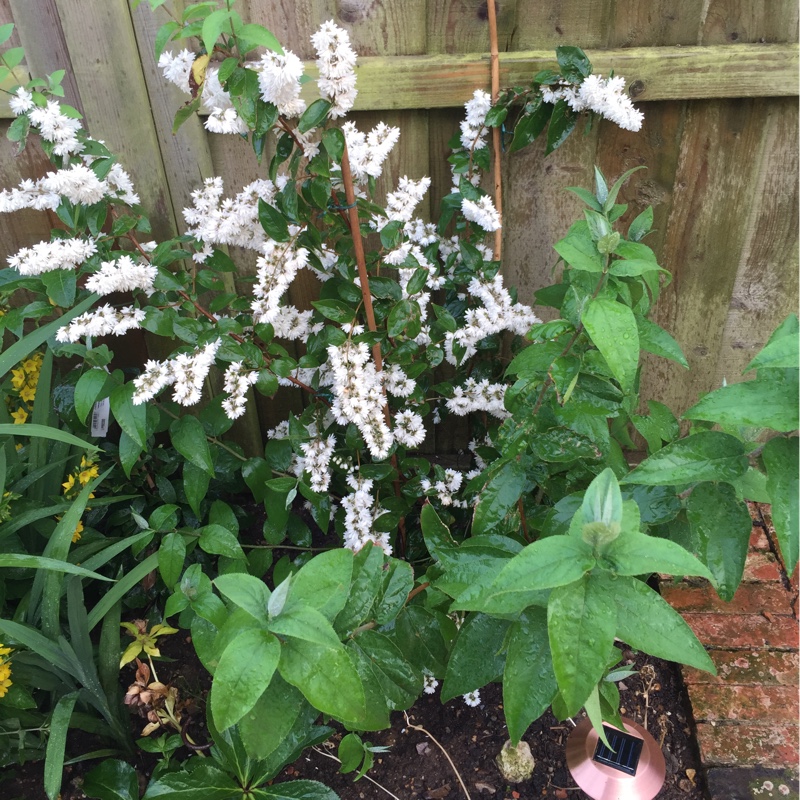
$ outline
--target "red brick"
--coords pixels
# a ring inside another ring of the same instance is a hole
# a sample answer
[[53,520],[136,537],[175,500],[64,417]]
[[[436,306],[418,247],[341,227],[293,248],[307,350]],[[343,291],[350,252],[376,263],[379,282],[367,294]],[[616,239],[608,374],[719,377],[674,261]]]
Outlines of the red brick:
[[749,545],[751,550],[764,551],[770,551],[770,544],[765,531],[762,527],[754,525],[751,533]]
[[757,722],[761,724],[788,723],[797,724],[798,716],[798,694],[796,686],[764,686],[689,684],[688,689],[694,717],[698,721],[738,721]]
[[718,675],[714,676],[706,672],[688,667],[683,667],[684,683],[742,685],[782,685],[797,686],[799,660],[797,652],[761,650],[710,650],[709,654],[717,667]]
[[715,612],[723,614],[759,614],[763,611],[788,615],[792,613],[791,601],[793,596],[779,583],[744,583],[740,585],[733,599],[729,602],[722,601],[710,585],[693,587],[680,583],[675,585],[664,585],[661,589],[662,596],[679,612],[689,611],[698,612]]
[[743,580],[750,582],[756,581],[761,582],[778,581],[782,581],[782,570],[773,553],[767,553],[755,552],[748,554],[745,566]]
[[731,615],[711,613],[693,613],[689,612],[682,615],[702,643],[707,646],[727,649],[751,647],[794,650],[798,649],[798,630],[797,621],[791,616],[773,615],[770,620],[761,615]]
[[706,766],[714,765],[757,766],[781,768],[785,767],[796,768],[800,757],[798,749],[798,726],[789,724],[774,724],[762,725],[729,723],[725,724],[698,723],[697,728],[697,736],[700,749],[701,759]]

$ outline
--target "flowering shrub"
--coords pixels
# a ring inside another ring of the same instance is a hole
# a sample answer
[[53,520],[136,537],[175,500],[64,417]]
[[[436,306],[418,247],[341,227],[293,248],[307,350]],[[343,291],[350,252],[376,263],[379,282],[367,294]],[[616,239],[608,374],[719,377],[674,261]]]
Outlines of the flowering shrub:
[[[638,576],[655,571],[706,576],[729,598],[740,580],[750,521],[741,497],[771,498],[787,566],[797,560],[789,467],[798,460],[793,440],[780,436],[764,446],[741,442],[742,425],[795,430],[796,319],[785,324],[753,364],[760,372],[748,392],[778,392],[778,402],[745,418],[737,394],[712,393],[685,416],[698,421],[691,435],[680,439],[677,419],[659,402],[639,414],[637,390],[641,349],[687,365],[676,341],[646,317],[667,275],[643,241],[653,222],[650,208],[623,226],[627,206],[616,201],[629,172],[610,187],[597,169],[594,191],[572,187],[588,208],[554,247],[564,265],[558,284],[538,290],[537,302],[559,310],[559,319],[545,323],[506,286],[488,238],[503,219],[480,181],[489,167],[488,133],[493,125],[513,127],[512,152],[541,137],[552,152],[589,111],[635,131],[643,123],[618,77],[594,76],[582,50],[558,48],[558,67],[497,98],[475,91],[449,157],[454,182],[435,224],[414,215],[431,182],[424,176],[403,177],[381,203],[374,185],[401,131],[382,122],[366,132],[345,119],[356,97],[355,56],[346,32],[330,21],[314,34],[320,98],[308,105],[301,95],[303,64],[259,25],[244,25],[230,4],[200,3],[166,25],[159,35],[159,67],[189,98],[176,115],[176,126],[200,109],[209,131],[246,137],[267,173],[228,198],[221,178],[205,180],[184,212],[188,233],[157,244],[128,174],[102,142],[90,137],[54,82],[33,81],[13,94],[12,140],[37,139],[55,166],[45,177],[0,192],[0,211],[50,209],[62,223],[50,240],[15,253],[2,275],[4,299],[23,289],[37,299],[0,317],[13,344],[3,372],[41,347],[49,388],[55,356],[73,366],[55,378],[64,400],[0,430],[51,438],[51,461],[67,468],[68,507],[41,556],[59,560],[41,614],[0,621],[2,633],[42,657],[59,640],[63,571],[80,557],[74,542],[99,554],[77,574],[95,582],[106,564],[124,565],[124,574],[106,595],[75,580],[68,591],[70,635],[92,654],[89,630],[103,621],[102,675],[136,658],[136,675],[125,702],[148,717],[148,734],[166,725],[185,735],[178,696],[136,655],[158,656],[155,634],[188,629],[199,658],[214,677],[207,712],[214,759],[186,771],[156,773],[146,798],[223,786],[233,796],[258,789],[301,751],[332,733],[317,722],[320,712],[359,732],[387,727],[391,711],[409,708],[423,690],[479,704],[481,687],[502,678],[509,733],[515,742],[549,705],[563,718],[585,709],[594,723],[618,720],[614,639],[709,670],[714,666],[686,625]],[[306,405],[271,430],[252,456],[227,435],[258,393],[271,397],[279,391],[303,392]],[[443,458],[419,455],[432,431],[460,416],[469,420],[471,469],[454,469]],[[171,354],[139,364],[131,381],[112,359],[113,337],[141,328],[164,342]],[[287,302],[287,291],[302,269],[319,279],[319,296],[304,310]],[[272,564],[272,548],[310,548],[313,528],[344,546]],[[238,292],[230,245],[257,253],[252,291]],[[39,440],[14,455],[29,487],[49,455]],[[252,547],[239,534],[250,503],[264,504],[263,545]],[[137,640],[121,652],[121,602],[149,607],[151,620],[122,623]],[[100,683],[88,666],[78,685],[95,689],[94,708],[120,733]],[[649,457],[632,472],[624,456],[632,427],[647,441]],[[71,452],[76,433],[100,441],[99,461]],[[353,771],[374,751],[355,736]],[[62,720],[79,699],[74,683],[63,691]],[[196,38],[204,46],[169,53],[168,42]],[[10,382],[24,404],[28,369]],[[330,798],[324,787],[303,784],[304,797]],[[10,553],[25,559],[33,546],[21,541]]]

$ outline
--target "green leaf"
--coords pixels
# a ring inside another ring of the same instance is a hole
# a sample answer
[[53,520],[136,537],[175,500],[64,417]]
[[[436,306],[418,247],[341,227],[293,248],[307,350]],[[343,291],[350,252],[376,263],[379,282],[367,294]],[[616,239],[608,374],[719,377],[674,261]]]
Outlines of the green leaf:
[[255,704],[269,684],[280,659],[281,646],[275,636],[263,630],[249,629],[238,633],[221,654],[214,675],[211,697],[211,710],[216,727],[223,730],[237,723]]
[[168,588],[172,588],[179,581],[186,555],[186,547],[183,537],[177,533],[168,533],[162,540],[158,552],[158,566],[163,581]]
[[395,305],[389,314],[387,322],[387,332],[390,337],[397,337],[405,332],[408,338],[415,338],[419,333],[421,321],[421,313],[419,305],[415,301],[408,299],[404,299]]
[[288,229],[288,222],[281,212],[274,206],[267,203],[262,199],[258,200],[258,215],[260,224],[269,237],[278,242],[285,242],[289,241],[290,237]]
[[558,63],[561,69],[561,73],[564,79],[572,83],[579,83],[591,74],[592,70],[592,65],[585,53],[581,48],[573,46],[558,46],[556,49],[556,55]]
[[199,546],[204,552],[236,559],[241,559],[245,557],[241,547],[235,535],[226,528],[217,524],[210,524],[197,530],[199,537]]
[[97,446],[78,437],[54,427],[29,423],[22,425],[3,423],[0,426],[0,435],[21,436],[28,436],[53,440],[78,447],[84,450],[95,452],[99,450]]
[[597,249],[595,244],[590,237],[573,232],[555,244],[554,248],[564,261],[572,267],[579,270],[596,273],[601,273],[603,269],[603,258]]
[[178,420],[174,420],[170,426],[170,435],[171,441],[176,450],[188,461],[212,477],[214,476],[214,468],[209,445],[201,422],[196,417],[186,414]]
[[106,759],[85,775],[82,787],[83,792],[89,797],[99,800],[139,800],[139,787],[137,774],[132,765],[117,759]]
[[14,27],[14,23],[7,23],[0,26],[0,44],[4,44],[11,37]]
[[89,614],[88,621],[90,632],[102,620],[106,613],[140,581],[158,567],[158,553],[153,553],[131,570],[126,573],[97,603]]
[[615,636],[617,609],[608,591],[603,573],[592,573],[573,583],[554,589],[550,596],[547,612],[549,638],[554,669],[560,694],[569,716],[574,716],[586,702],[592,690],[603,677]]
[[305,133],[313,128],[317,127],[326,119],[331,106],[329,101],[320,98],[311,104],[302,115],[298,122],[298,129],[300,133]]
[[592,300],[584,310],[582,316],[582,322],[593,342],[605,359],[610,369],[624,391],[632,390],[637,371],[639,356],[639,336],[635,316],[629,307],[615,301],[600,297]]
[[210,55],[213,51],[217,40],[222,32],[228,25],[229,20],[232,12],[220,9],[213,12],[207,16],[203,22],[201,36],[206,52]]
[[623,512],[622,497],[616,477],[610,468],[607,468],[596,477],[592,481],[586,491],[582,504],[582,523],[600,522],[608,525],[615,524],[619,526],[622,520]]
[[328,299],[324,300],[312,301],[311,304],[317,311],[325,317],[339,323],[350,323],[356,318],[357,314],[356,310],[342,301],[334,299]]
[[745,373],[753,369],[770,368],[790,368],[797,369],[800,365],[800,355],[798,341],[798,336],[786,336],[770,341],[748,365],[745,369]]
[[470,616],[461,626],[450,654],[441,693],[441,699],[443,703],[453,698],[481,688],[498,678],[503,672],[505,661],[503,644],[510,622],[478,613]]
[[74,303],[77,286],[77,278],[74,270],[61,269],[57,269],[44,273],[41,277],[43,283],[48,297],[54,305],[63,308],[67,308]]
[[716,431],[703,431],[667,445],[649,457],[623,479],[621,483],[633,483],[651,485],[673,485],[707,481],[732,481],[747,472],[748,464],[742,443],[731,435]]
[[488,533],[502,522],[510,510],[515,506],[528,483],[527,477],[524,469],[518,460],[512,459],[501,464],[498,469],[493,469],[491,477],[481,492],[475,509],[473,521],[473,529],[475,536]]
[[800,396],[797,379],[791,380],[772,379],[759,376],[756,380],[725,386],[710,393],[683,414],[684,419],[705,420],[732,427],[747,426],[771,428],[781,432],[795,431],[800,425],[800,416],[797,411],[800,406]]
[[557,683],[553,668],[547,628],[547,611],[542,608],[529,608],[522,612],[518,620],[513,623],[508,633],[506,662],[503,674],[503,707],[510,738],[513,744],[518,743],[531,723],[540,717],[551,704],[557,691]]
[[270,591],[264,582],[250,575],[239,573],[235,574],[221,575],[214,579],[214,584],[226,598],[249,613],[255,619],[266,624],[268,619],[267,611],[270,595]]
[[358,727],[358,723],[367,716],[364,689],[360,678],[346,650],[337,642],[336,646],[323,644],[288,636],[281,648],[279,668],[281,676],[289,683],[297,687],[311,704],[321,712]]
[[628,237],[631,241],[638,242],[652,229],[653,221],[653,211],[652,207],[648,207],[635,218],[628,229]]
[[111,386],[109,374],[103,369],[90,369],[79,378],[75,386],[74,401],[76,414],[81,422],[85,423],[88,415],[94,404],[101,396],[108,381]]
[[112,579],[80,566],[75,565],[65,561],[44,557],[13,553],[0,553],[0,568],[29,568],[33,569],[67,573],[104,581],[114,581]]
[[395,642],[407,659],[417,667],[435,675],[445,675],[446,665],[448,653],[448,646],[444,636],[440,618],[433,612],[419,605],[409,605],[404,608],[397,618],[395,625]]
[[133,382],[114,388],[110,395],[110,407],[115,419],[126,434],[142,449],[146,448],[147,431],[146,418],[147,406],[143,403],[134,406],[132,399],[135,388]]
[[542,133],[553,113],[553,104],[543,103],[538,96],[534,102],[534,106],[532,110],[522,116],[514,127],[514,133],[509,152],[514,152],[523,148],[531,143]]
[[608,588],[608,602],[616,605],[617,611],[616,636],[632,647],[659,658],[680,662],[716,674],[714,664],[683,618],[664,600],[644,583],[632,577],[619,576]]
[[792,575],[798,560],[798,531],[800,527],[800,513],[798,509],[798,499],[800,492],[798,477],[800,470],[798,455],[798,439],[776,437],[767,442],[762,452],[762,456],[767,472],[767,487],[772,503],[771,512],[781,554],[788,575]]
[[196,516],[201,517],[200,510],[201,504],[207,493],[210,481],[210,476],[205,470],[188,461],[183,465],[183,487],[187,500]]
[[172,134],[175,135],[183,124],[199,110],[202,96],[199,94],[195,99],[185,105],[180,107],[176,112],[172,129]]
[[561,99],[554,104],[547,133],[547,141],[544,155],[548,155],[561,146],[575,127],[578,117],[570,108],[565,100]]
[[256,47],[263,47],[273,51],[280,55],[284,52],[276,36],[268,30],[262,26],[257,24],[246,24],[240,28],[237,35],[240,42],[240,49],[245,43],[243,48],[244,52],[248,52]]
[[353,559],[353,571],[347,604],[334,620],[336,630],[341,634],[348,633],[363,623],[370,614],[377,597],[382,587],[384,556],[382,548],[367,543]]
[[78,697],[78,692],[73,692],[60,698],[51,715],[49,727],[49,736],[46,749],[44,771],[44,788],[49,800],[55,800],[59,796],[63,777],[64,757],[67,735],[74,707]]
[[284,782],[279,784],[258,788],[251,791],[254,800],[340,800],[339,796],[333,790],[321,783],[310,780],[298,780]]
[[293,577],[288,599],[288,603],[303,603],[320,612],[328,621],[333,621],[347,603],[353,571],[353,554],[349,549],[340,548],[316,556],[304,565]]
[[345,140],[344,135],[340,129],[336,128],[330,128],[325,130],[322,136],[322,141],[326,151],[331,160],[340,164],[345,145]]
[[604,548],[602,555],[603,562],[616,574],[634,576],[657,572],[680,576],[693,575],[713,579],[712,574],[704,564],[675,542],[639,533],[630,533],[619,537]]
[[155,800],[160,797],[166,800],[233,800],[242,798],[242,787],[227,774],[211,764],[202,763],[190,772],[178,771],[166,772],[160,775],[149,784],[142,800]]
[[[714,580],[719,597],[727,601],[731,600],[742,578],[748,549],[752,523],[746,504],[737,499],[734,488],[728,483],[703,482],[694,487],[687,503],[687,516],[689,523],[691,542],[698,556],[709,568],[711,575],[703,575]],[[675,568],[657,570],[678,575],[702,574],[683,570],[676,563]]]

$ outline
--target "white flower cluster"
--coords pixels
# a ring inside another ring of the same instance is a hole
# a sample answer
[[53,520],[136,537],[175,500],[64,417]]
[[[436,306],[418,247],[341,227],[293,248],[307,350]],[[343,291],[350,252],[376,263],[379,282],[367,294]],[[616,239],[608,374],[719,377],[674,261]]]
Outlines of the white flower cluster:
[[632,131],[640,131],[645,115],[634,107],[629,96],[625,92],[625,79],[620,76],[603,79],[601,75],[590,75],[578,86],[562,82],[555,87],[542,85],[541,91],[544,102],[554,103],[563,98],[575,112],[590,110],[617,124],[624,129]]
[[425,431],[422,417],[416,412],[407,409],[397,413],[394,417],[393,422],[393,433],[396,440],[407,447],[415,447],[419,445],[424,441],[426,433]]
[[208,67],[202,89],[202,109],[209,114],[203,126],[210,132],[224,134],[247,134],[248,130],[247,125],[234,108],[230,95],[224,90],[218,77],[218,68]]
[[[305,267],[308,261],[308,251],[302,247],[294,247],[294,237],[287,243],[279,243],[269,239],[262,244],[262,255],[257,260],[257,277],[254,292],[255,299],[251,305],[254,323],[267,323],[280,327],[287,328],[286,321],[281,319],[286,310],[280,306],[280,302],[299,270]],[[305,319],[306,329],[311,316],[310,312],[297,312],[299,320]],[[293,226],[294,234],[300,231]],[[291,326],[296,329],[298,320]],[[300,338],[301,335],[283,338]]]
[[144,310],[130,306],[116,309],[106,304],[92,311],[81,315],[72,320],[68,325],[60,328],[56,334],[56,340],[63,343],[75,343],[83,337],[98,337],[108,335],[121,336],[130,330],[138,328],[145,317]]
[[454,396],[446,401],[446,405],[450,412],[458,416],[463,416],[474,411],[485,411],[496,417],[503,419],[509,415],[504,406],[504,397],[507,386],[503,384],[494,384],[485,379],[478,382],[469,376],[462,386],[454,387]]
[[115,292],[121,292],[141,290],[150,295],[153,290],[153,285],[158,273],[157,268],[147,263],[137,263],[129,256],[125,255],[114,261],[102,262],[100,270],[89,277],[86,283],[86,288],[103,296]]
[[190,227],[188,233],[208,245],[232,245],[249,249],[260,249],[266,238],[258,217],[258,199],[271,204],[275,196],[275,185],[269,179],[259,179],[247,185],[233,198],[223,198],[223,182],[221,177],[207,178],[202,188],[192,192],[193,207],[183,209],[184,219]]
[[488,232],[492,232],[500,229],[501,225],[500,216],[492,200],[488,195],[484,195],[476,202],[463,197],[461,206],[462,212],[467,220],[475,223]]
[[234,420],[242,416],[245,412],[247,391],[258,379],[258,372],[244,369],[242,362],[232,362],[225,372],[223,389],[229,395],[222,401],[221,405],[227,417]]
[[77,135],[81,128],[80,121],[62,113],[60,103],[52,100],[47,102],[46,107],[33,107],[27,111],[31,125],[38,129],[39,135],[45,140],[54,144],[53,153],[60,156],[68,156],[82,151],[83,145],[79,140]]
[[313,491],[318,493],[327,492],[331,477],[329,466],[332,454],[336,444],[335,436],[329,435],[326,439],[318,438],[300,445],[304,455],[301,466],[303,471],[307,471],[311,477],[310,486]]
[[491,96],[483,90],[475,90],[472,98],[465,103],[466,117],[460,124],[461,132],[461,145],[468,150],[486,148],[487,129],[485,125],[486,115],[491,107]]
[[345,136],[352,175],[355,182],[359,184],[366,183],[369,177],[377,178],[381,175],[384,163],[399,138],[400,132],[399,128],[389,126],[381,122],[366,135],[358,130],[354,122],[348,121],[341,127]]
[[306,103],[299,96],[301,89],[300,79],[303,74],[304,69],[302,61],[291,51],[286,50],[283,55],[268,51],[263,56],[258,66],[258,76],[262,99],[266,102],[274,104],[281,115],[290,118],[299,116],[305,111]]
[[[424,177],[417,181],[412,180],[404,175],[399,181],[397,190],[387,194],[386,205],[387,221],[399,221],[410,223],[417,205],[421,202],[430,186],[432,180],[428,177]],[[385,224],[382,219],[378,224],[379,231]]]
[[171,359],[164,361],[151,360],[146,363],[144,373],[134,380],[135,390],[132,400],[136,405],[152,400],[165,386],[174,385],[173,401],[185,406],[196,404],[201,398],[203,384],[214,362],[221,340],[217,339],[190,354],[180,354]]
[[439,682],[432,674],[425,672],[423,675],[423,690],[425,694],[434,694],[435,691],[439,684]]
[[69,167],[56,171],[48,172],[45,177],[35,181],[23,180],[17,188],[0,192],[0,213],[17,211],[24,208],[56,210],[63,197],[75,204],[92,205],[107,196],[113,199],[119,199],[128,204],[137,204],[140,198],[132,191],[133,187],[128,175],[117,163],[113,166],[106,179],[101,181],[89,167],[83,164],[74,164]]
[[421,488],[426,493],[435,492],[438,499],[442,505],[447,506],[453,505],[457,507],[466,507],[466,503],[453,497],[460,489],[463,482],[463,473],[453,469],[448,468],[444,470],[444,479],[432,483],[430,479],[426,478],[421,479]]
[[351,421],[358,427],[373,457],[379,461],[386,458],[393,443],[393,437],[384,417],[386,399],[381,386],[381,378],[370,358],[369,349],[365,343],[356,344],[347,339],[340,347],[332,345],[327,348],[330,371],[326,379],[331,381],[334,398],[331,410],[337,423],[345,425]]
[[196,57],[194,53],[185,48],[176,55],[174,55],[169,51],[164,51],[161,55],[158,62],[158,66],[162,71],[164,78],[169,82],[175,85],[185,93],[190,93],[189,80],[191,69]]
[[375,507],[375,499],[372,495],[373,481],[368,479],[360,479],[350,474],[347,478],[348,485],[353,489],[352,493],[342,498],[342,506],[345,511],[344,532],[344,546],[356,552],[367,544],[371,542],[382,547],[386,555],[391,555],[392,549],[389,543],[389,535],[385,532],[377,532],[373,530],[375,519],[385,512],[379,507]]
[[55,239],[49,242],[40,242],[28,248],[23,248],[8,259],[8,265],[18,270],[22,275],[33,276],[59,269],[73,269],[98,251],[93,241],[76,238],[74,239]]
[[509,294],[503,285],[503,277],[498,274],[489,283],[473,277],[468,287],[469,295],[482,303],[480,307],[468,309],[465,313],[464,326],[453,333],[448,333],[445,346],[448,362],[457,364],[452,348],[454,342],[465,348],[465,359],[475,354],[477,343],[486,337],[504,330],[509,330],[518,335],[523,335],[540,320],[529,306],[521,303],[513,303]]
[[351,46],[349,34],[330,20],[321,25],[320,29],[310,37],[317,54],[317,65],[319,72],[318,84],[321,96],[333,103],[328,115],[334,119],[345,116],[352,109],[357,93],[354,69],[357,57]]
[[413,379],[409,378],[399,365],[395,364],[383,369],[382,376],[386,390],[389,394],[398,397],[407,397],[412,394],[416,387],[416,383]]

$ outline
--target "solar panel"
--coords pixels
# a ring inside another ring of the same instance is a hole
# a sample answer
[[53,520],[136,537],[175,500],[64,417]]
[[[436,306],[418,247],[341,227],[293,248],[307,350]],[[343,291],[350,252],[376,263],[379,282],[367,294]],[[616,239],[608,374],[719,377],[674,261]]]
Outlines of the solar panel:
[[618,770],[632,776],[636,773],[643,745],[643,739],[603,724],[605,732],[611,748],[607,747],[602,740],[598,741],[593,760]]

